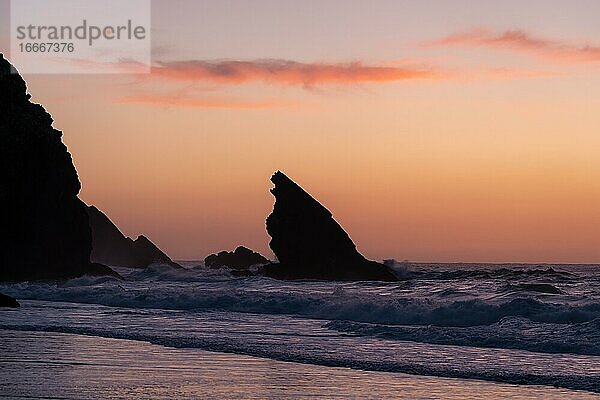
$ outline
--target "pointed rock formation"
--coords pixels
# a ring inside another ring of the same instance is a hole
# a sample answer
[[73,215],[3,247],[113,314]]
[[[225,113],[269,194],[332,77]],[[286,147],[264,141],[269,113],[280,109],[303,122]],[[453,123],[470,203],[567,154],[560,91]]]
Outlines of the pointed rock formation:
[[81,186],[70,155],[61,140],[62,132],[52,128],[53,119],[41,105],[31,102],[25,82],[0,52],[0,222],[0,279],[11,281],[72,278],[86,274],[117,274],[106,266],[90,263],[91,236],[85,204],[77,197]]
[[275,186],[271,191],[276,200],[273,211],[266,220],[267,230],[272,239],[269,244],[280,263],[266,266],[265,273],[269,276],[279,279],[357,280],[397,281],[397,279],[390,268],[376,262],[365,259],[358,251],[349,236],[333,218],[332,213],[279,170],[270,178]]
[[243,246],[239,246],[232,252],[222,251],[216,254],[212,254],[205,258],[204,265],[210,268],[216,268],[227,267],[240,270],[247,269],[252,266],[268,264],[270,261],[262,255]]
[[93,261],[113,266],[129,267],[134,268],[144,268],[153,263],[157,262],[179,267],[179,265],[175,263],[146,237],[141,235],[135,240],[125,236],[121,232],[108,217],[94,206],[88,206],[87,211],[92,234],[92,247],[91,258]]

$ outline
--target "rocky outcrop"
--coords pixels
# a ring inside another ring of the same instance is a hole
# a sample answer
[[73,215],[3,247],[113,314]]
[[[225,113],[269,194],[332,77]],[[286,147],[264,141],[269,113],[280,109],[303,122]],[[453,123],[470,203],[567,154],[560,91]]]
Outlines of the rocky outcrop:
[[210,268],[215,268],[228,267],[233,269],[242,270],[247,269],[252,266],[268,264],[270,261],[262,255],[243,246],[239,246],[232,252],[222,251],[216,254],[212,254],[205,258],[204,265]]
[[20,305],[17,301],[17,300],[9,296],[0,293],[0,307],[8,307],[15,308],[20,307]]
[[397,281],[397,279],[390,268],[379,263],[365,259],[356,249],[355,245],[348,235],[332,217],[332,213],[279,170],[270,178],[275,186],[271,191],[276,199],[273,210],[266,220],[266,228],[272,239],[269,244],[280,263],[265,266],[266,275],[279,279],[351,280]]
[[87,211],[92,234],[92,245],[91,260],[97,262],[114,266],[118,266],[134,268],[144,268],[153,263],[162,263],[174,266],[180,266],[175,263],[163,252],[147,238],[141,234],[135,241],[125,236],[108,217],[94,206],[88,206]]
[[108,267],[90,263],[91,236],[85,204],[77,197],[81,186],[70,155],[61,139],[62,132],[53,128],[53,119],[41,105],[31,102],[25,82],[6,59],[0,53],[0,275],[0,279],[11,281],[72,278],[86,274],[117,274]]

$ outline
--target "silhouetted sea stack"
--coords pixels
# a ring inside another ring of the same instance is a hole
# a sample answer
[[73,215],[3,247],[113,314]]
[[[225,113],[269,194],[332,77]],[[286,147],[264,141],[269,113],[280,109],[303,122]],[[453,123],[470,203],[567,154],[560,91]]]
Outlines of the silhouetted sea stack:
[[20,307],[20,304],[13,298],[4,294],[0,293],[0,307],[8,307],[15,308]]
[[144,268],[153,263],[157,262],[179,267],[179,265],[175,263],[163,252],[147,238],[141,234],[135,241],[125,236],[108,217],[94,206],[88,206],[87,211],[92,234],[92,245],[91,260],[97,262],[114,266],[137,268]]
[[268,264],[270,261],[260,254],[243,246],[239,246],[232,252],[222,251],[216,254],[212,254],[206,257],[204,261],[205,266],[212,268],[216,268],[227,267],[240,270],[251,268],[251,266]]
[[118,275],[108,267],[90,263],[91,236],[85,204],[77,197],[81,186],[70,155],[61,140],[62,133],[52,127],[53,119],[42,106],[31,102],[25,82],[19,74],[13,73],[11,65],[0,52],[0,222],[0,279],[13,281],[70,278],[88,274],[99,275],[103,274]]
[[390,268],[382,264],[365,259],[358,251],[349,236],[333,218],[332,213],[279,170],[270,178],[275,186],[271,191],[276,200],[273,211],[266,220],[267,230],[272,239],[269,244],[280,263],[265,266],[265,274],[276,279],[306,279],[356,281],[362,280],[393,281],[398,280]]

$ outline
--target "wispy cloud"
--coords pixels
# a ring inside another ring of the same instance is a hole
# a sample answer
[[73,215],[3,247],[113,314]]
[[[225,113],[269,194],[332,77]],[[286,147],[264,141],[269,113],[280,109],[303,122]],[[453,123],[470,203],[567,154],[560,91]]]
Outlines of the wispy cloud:
[[[116,103],[129,104],[138,104],[168,108],[175,107],[226,109],[260,109],[290,107],[298,105],[280,100],[266,99],[246,99],[235,97],[220,97],[214,94],[207,94],[199,85],[211,85],[211,92],[226,86],[234,86],[252,83],[281,86],[295,86],[314,91],[333,86],[372,84],[388,84],[412,81],[480,81],[504,79],[518,79],[548,76],[548,72],[535,70],[495,67],[443,68],[434,64],[412,59],[397,60],[383,64],[366,64],[362,62],[342,63],[305,63],[296,61],[272,59],[248,61],[236,60],[218,61],[208,60],[158,61],[152,65],[150,74],[137,75],[136,86],[145,83],[168,84],[159,87],[161,92],[149,94],[143,93],[124,96],[115,99]],[[124,73],[144,67],[129,60],[119,60],[110,66],[114,68],[121,68]]]
[[320,65],[293,63],[304,67],[266,69],[267,64],[250,62],[230,62],[183,61],[168,64],[162,63],[160,67],[153,67],[152,73],[147,75],[137,75],[142,79],[164,79],[176,85],[172,89],[162,93],[132,95],[116,98],[116,103],[137,104],[169,108],[184,108],[241,109],[260,109],[290,107],[298,105],[280,100],[248,100],[232,97],[225,98],[212,95],[207,96],[205,90],[198,90],[197,83],[209,83],[217,86],[238,85],[257,81],[263,83],[277,85],[298,85],[310,90],[329,84],[388,83],[418,79],[425,76],[429,79],[455,81],[478,81],[532,78],[551,75],[544,71],[498,67],[436,70],[430,74],[411,73],[404,66],[392,67],[366,67],[361,64],[348,64],[341,66],[337,64]]
[[183,96],[159,95],[135,95],[131,96],[120,97],[116,101],[117,103],[138,104],[164,107],[189,108],[231,109],[262,109],[288,107],[292,104],[277,100],[257,101],[250,101],[231,98],[203,98]]
[[293,60],[275,60],[233,61],[216,61],[196,60],[157,62],[152,68],[152,75],[178,81],[202,81],[220,84],[236,85],[254,82],[310,88],[322,85],[335,85],[369,83],[386,83],[410,80],[442,78],[444,74],[429,67],[392,66],[384,65],[368,65],[358,62],[333,64],[329,63],[304,63]]
[[583,45],[578,45],[564,41],[538,37],[521,30],[510,30],[500,33],[496,33],[488,29],[480,28],[465,32],[453,34],[436,40],[423,43],[424,46],[469,46],[490,48],[517,51],[541,57],[552,61],[585,63],[594,62],[600,62],[600,47],[587,44]]

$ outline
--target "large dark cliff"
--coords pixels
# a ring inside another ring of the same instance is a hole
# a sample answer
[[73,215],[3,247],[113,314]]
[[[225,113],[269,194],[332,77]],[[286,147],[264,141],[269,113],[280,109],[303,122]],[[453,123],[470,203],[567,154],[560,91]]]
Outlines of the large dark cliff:
[[61,139],[62,133],[52,127],[53,119],[41,105],[32,103],[24,81],[0,52],[0,280],[64,279],[89,274],[115,274],[107,267],[90,262],[91,236],[85,204],[77,197],[81,186],[70,155]]

